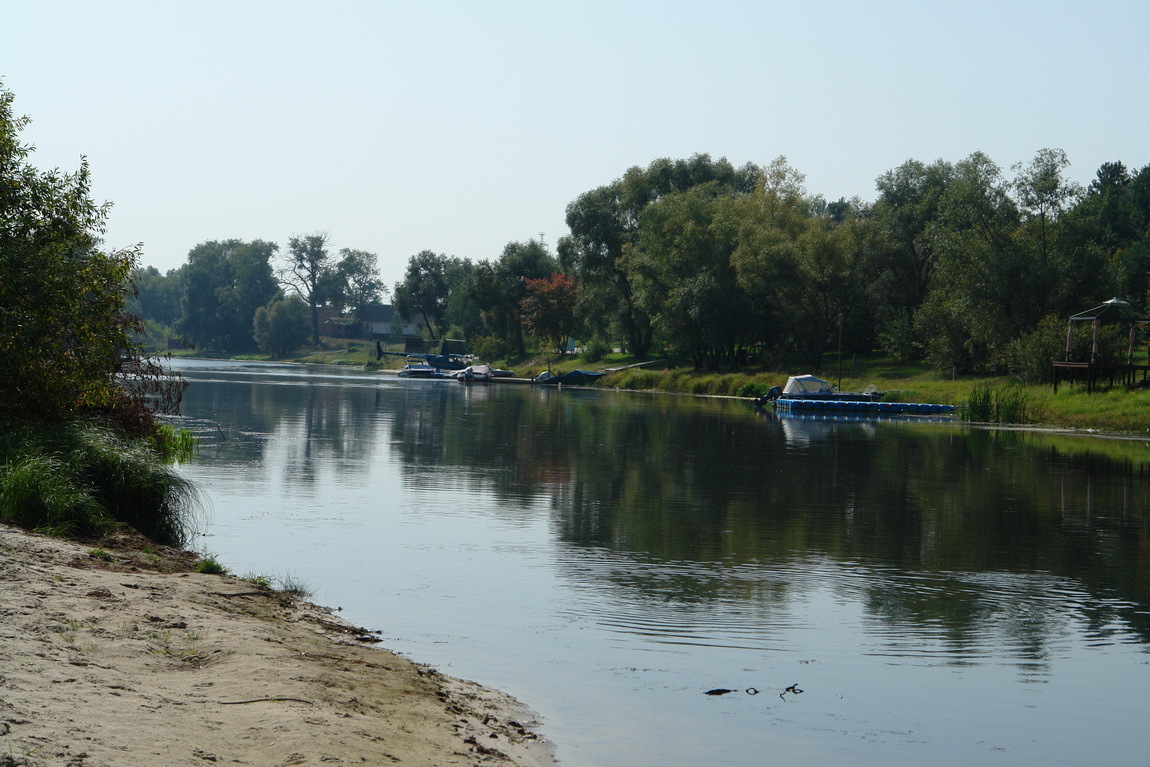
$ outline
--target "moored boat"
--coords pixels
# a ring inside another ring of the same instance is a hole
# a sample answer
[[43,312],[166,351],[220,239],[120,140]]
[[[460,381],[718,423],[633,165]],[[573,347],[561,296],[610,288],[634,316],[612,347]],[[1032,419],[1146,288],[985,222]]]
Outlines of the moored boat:
[[776,411],[802,411],[860,413],[884,415],[940,415],[951,414],[956,411],[956,406],[928,403],[882,402],[882,393],[871,387],[862,392],[840,392],[824,380],[807,374],[790,377],[785,388],[774,387],[765,395],[755,400],[756,407],[772,403]]
[[545,385],[584,385],[605,375],[603,371],[588,371],[578,369],[554,376],[550,371],[545,371],[532,379],[534,383]]
[[487,382],[494,378],[494,374],[489,365],[483,364],[474,364],[452,374],[452,376],[461,383],[480,383]]
[[398,377],[428,379],[440,379],[445,378],[445,374],[442,369],[429,364],[422,359],[417,357],[407,357],[407,363],[397,373]]

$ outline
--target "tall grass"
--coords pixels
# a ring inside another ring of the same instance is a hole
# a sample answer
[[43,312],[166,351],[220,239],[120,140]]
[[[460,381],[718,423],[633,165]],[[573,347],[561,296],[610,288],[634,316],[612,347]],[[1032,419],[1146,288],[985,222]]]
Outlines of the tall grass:
[[4,422],[0,447],[0,517],[55,535],[92,536],[106,532],[117,523],[127,524],[157,542],[182,546],[188,541],[195,525],[199,499],[195,487],[168,464],[160,448],[151,441],[132,438],[109,426],[89,420],[78,420],[55,424]]
[[1030,395],[1019,385],[994,386],[988,383],[982,383],[975,386],[970,392],[967,399],[960,407],[960,415],[963,420],[975,422],[990,423],[1021,424],[1030,422]]

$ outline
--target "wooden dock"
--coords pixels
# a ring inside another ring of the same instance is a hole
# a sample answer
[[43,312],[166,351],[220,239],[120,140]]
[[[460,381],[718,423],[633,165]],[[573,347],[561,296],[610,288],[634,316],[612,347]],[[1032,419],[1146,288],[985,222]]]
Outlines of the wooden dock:
[[1150,365],[1141,365],[1094,362],[1062,362],[1054,361],[1053,365],[1054,373],[1053,388],[1056,393],[1061,379],[1072,385],[1077,382],[1085,382],[1089,393],[1093,393],[1095,387],[1105,382],[1108,388],[1112,388],[1115,384],[1129,386],[1139,385],[1138,374],[1141,373],[1141,383],[1145,384],[1150,373]]

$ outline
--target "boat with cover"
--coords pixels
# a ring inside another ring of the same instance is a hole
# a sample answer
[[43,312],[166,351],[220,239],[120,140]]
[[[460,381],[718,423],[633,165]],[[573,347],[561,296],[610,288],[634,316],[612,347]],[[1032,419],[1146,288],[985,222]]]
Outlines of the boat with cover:
[[[770,400],[786,399],[793,400],[849,401],[871,402],[880,400],[883,395],[872,386],[863,392],[841,392],[832,387],[830,383],[811,374],[805,374],[790,377],[785,387],[780,390],[776,386],[765,396]],[[772,392],[776,392],[776,396],[772,397]]]
[[840,392],[824,380],[808,374],[790,377],[785,388],[774,387],[764,396],[756,399],[755,404],[761,407],[771,402],[776,411],[809,411],[862,413],[882,415],[938,415],[955,413],[956,406],[928,403],[883,402],[881,393],[872,386],[863,392]]
[[558,375],[554,375],[549,371],[544,371],[534,378],[533,382],[537,384],[548,385],[584,385],[605,375],[603,371],[588,371],[578,369]]
[[472,364],[465,368],[450,375],[461,383],[478,383],[487,382],[495,377],[492,369],[489,365],[483,364]]

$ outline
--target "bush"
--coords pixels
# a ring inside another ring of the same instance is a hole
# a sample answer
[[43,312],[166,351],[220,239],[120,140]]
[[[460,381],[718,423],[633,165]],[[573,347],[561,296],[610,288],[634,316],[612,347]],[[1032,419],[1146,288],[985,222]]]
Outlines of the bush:
[[612,348],[610,344],[603,340],[597,337],[590,340],[585,346],[582,355],[583,359],[590,363],[598,362],[612,352]]
[[1049,316],[1041,321],[1037,329],[1010,342],[1002,352],[1000,359],[1014,377],[1024,383],[1033,384],[1050,383],[1053,379],[1053,361],[1061,358],[1065,351],[1066,325],[1064,320]]
[[229,569],[217,560],[215,555],[211,554],[204,554],[196,564],[195,570],[199,573],[218,575],[229,575]]
[[475,355],[480,359],[485,360],[503,360],[510,359],[515,352],[514,347],[501,338],[491,336],[487,336],[476,340],[473,347]]
[[265,306],[256,310],[253,322],[253,335],[260,349],[275,358],[286,356],[297,350],[308,341],[311,331],[308,306],[297,296],[285,297],[281,295],[274,298]]
[[764,396],[767,392],[769,388],[766,384],[758,382],[751,381],[740,386],[736,392],[735,396],[746,398],[758,398]]

